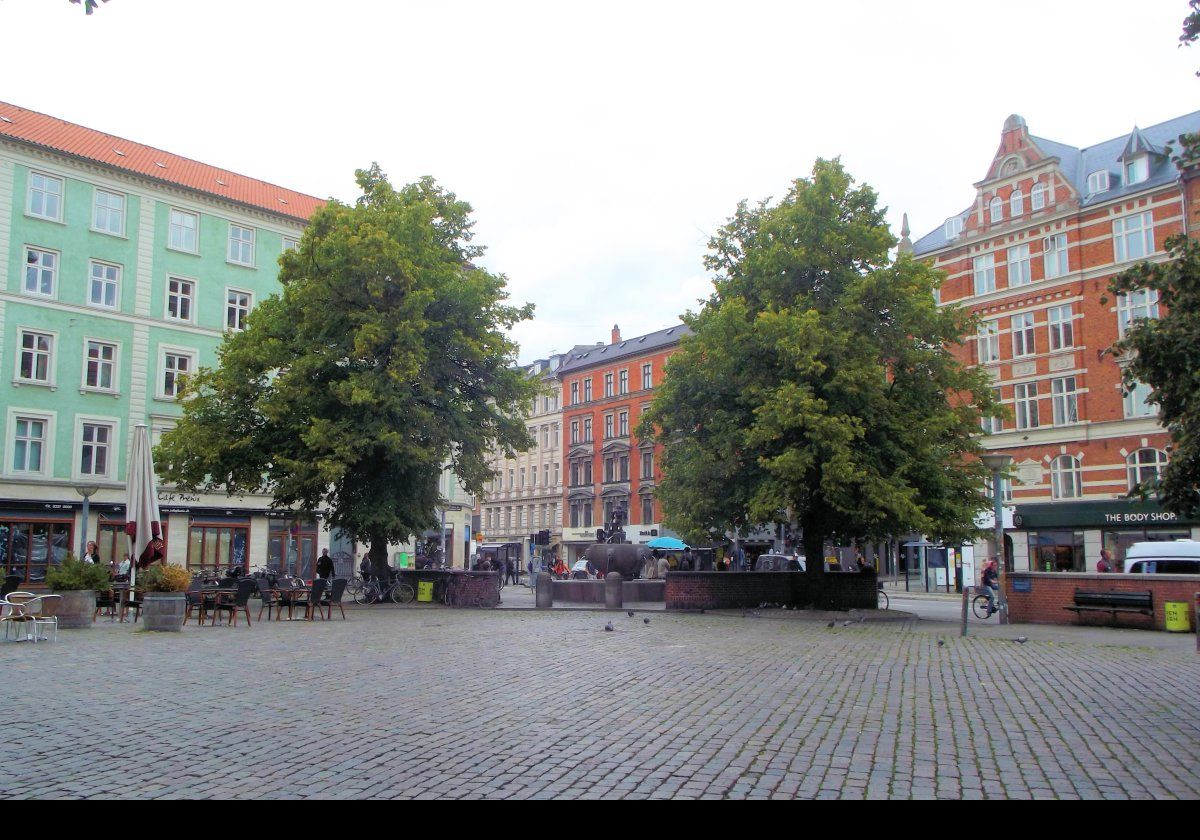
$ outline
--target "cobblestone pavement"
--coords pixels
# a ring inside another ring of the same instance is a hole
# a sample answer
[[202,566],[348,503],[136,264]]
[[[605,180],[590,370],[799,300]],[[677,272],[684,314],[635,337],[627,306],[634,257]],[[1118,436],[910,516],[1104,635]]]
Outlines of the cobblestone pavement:
[[1038,637],[1016,644],[1017,627],[1000,635],[962,639],[913,624],[838,624],[749,616],[505,612],[375,608],[349,611],[347,621],[184,629],[182,634],[152,634],[102,622],[88,631],[63,631],[55,644],[0,644],[0,697],[6,718],[0,745],[0,797],[664,798],[934,798],[1200,798],[1200,666],[1189,637],[1164,647],[1140,646],[1137,640],[1162,634],[1119,633],[1077,641]]

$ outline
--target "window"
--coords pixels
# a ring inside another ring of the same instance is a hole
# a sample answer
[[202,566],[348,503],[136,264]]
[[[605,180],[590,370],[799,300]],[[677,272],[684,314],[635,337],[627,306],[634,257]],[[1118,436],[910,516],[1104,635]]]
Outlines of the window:
[[1145,212],[1113,220],[1115,261],[1120,262],[1144,258],[1154,252],[1153,228],[1151,212]]
[[1010,216],[1014,218],[1021,216],[1024,212],[1024,199],[1023,192],[1019,189],[1014,189],[1010,196],[1009,202],[1010,208]]
[[121,194],[99,189],[95,189],[92,227],[94,231],[120,236],[124,235],[125,203],[125,196]]
[[1031,282],[1030,250],[1027,244],[1010,247],[1007,252],[1008,266],[1008,286],[1012,287],[1026,285]]
[[199,218],[197,214],[174,209],[169,211],[169,228],[168,247],[172,249],[192,253],[197,253],[198,231]]
[[1046,203],[1046,197],[1047,189],[1045,184],[1039,182],[1034,185],[1031,192],[1031,211],[1037,211],[1043,209]]
[[653,451],[643,451],[641,459],[641,476],[642,480],[653,480],[654,476],[653,459]]
[[226,330],[241,331],[245,329],[252,302],[252,297],[250,293],[230,288],[227,292],[226,321]]
[[1039,427],[1038,402],[1038,394],[1037,383],[1022,383],[1014,386],[1014,398],[1016,410],[1016,423],[1018,431],[1033,428]]
[[974,291],[975,295],[982,295],[996,290],[994,259],[994,254],[987,254],[973,258]]
[[[1012,479],[1002,476],[1000,485],[1002,502],[1011,502],[1013,498],[1012,493]],[[985,494],[988,499],[994,499],[992,475],[985,478]]]
[[526,471],[524,467],[520,467],[519,470],[519,488],[523,489],[525,487]]
[[1136,382],[1133,387],[1123,392],[1123,398],[1124,416],[1129,419],[1154,416],[1158,414],[1159,408],[1157,404],[1147,402],[1151,392],[1150,386],[1141,382]]
[[121,268],[116,265],[92,260],[89,264],[89,280],[88,303],[93,306],[114,309],[119,308],[119,292]]
[[584,421],[583,431],[584,435],[584,442],[589,443],[593,441],[593,437],[592,433],[593,429],[593,421],[591,417],[586,417]]
[[612,397],[614,394],[613,385],[614,387],[614,379],[613,374],[610,372],[604,374],[604,397]]
[[1071,304],[1062,305],[1048,309],[1049,341],[1049,347],[1052,352],[1073,348],[1073,309]]
[[164,353],[163,360],[162,397],[172,399],[178,396],[184,379],[192,372],[193,360],[190,354],[169,351]]
[[1003,220],[1003,212],[1004,202],[998,195],[990,201],[990,222],[995,225]]
[[647,495],[641,496],[641,524],[645,525],[654,523],[654,501],[653,496]]
[[44,584],[48,567],[60,564],[71,550],[72,536],[72,524],[70,520],[64,522],[28,521],[5,519],[0,521],[0,562],[7,567],[6,571],[17,575],[25,583]]
[[1126,185],[1130,185],[1139,183],[1148,179],[1149,175],[1149,160],[1148,155],[1142,154],[1134,157],[1124,162],[1124,181]]
[[570,404],[575,405],[579,403],[579,384],[577,381],[571,383],[571,397]]
[[945,221],[944,228],[945,237],[951,241],[961,235],[963,227],[963,221],[961,217],[951,217]]
[[580,437],[579,433],[580,429],[580,424],[578,420],[572,421],[570,426],[571,430],[571,444],[574,445],[580,443]]
[[1060,455],[1051,462],[1052,497],[1056,499],[1065,499],[1078,498],[1082,497],[1081,474],[1081,468],[1079,462],[1075,457],[1067,455]]
[[629,417],[627,411],[618,412],[618,427],[617,432],[618,436],[623,438],[629,436]]
[[1094,172],[1088,175],[1087,180],[1087,192],[1089,196],[1110,190],[1110,172],[1101,170]]
[[291,251],[295,251],[299,250],[299,241],[297,238],[284,236],[282,240],[283,252]]
[[229,230],[228,260],[233,263],[246,266],[254,266],[254,248],[255,232],[253,228],[249,228],[230,223]]
[[1122,337],[1128,329],[1135,321],[1158,319],[1158,291],[1147,289],[1141,289],[1127,295],[1121,294],[1117,296],[1117,307],[1119,332]]
[[27,383],[52,385],[54,336],[50,334],[24,330],[19,330],[20,338],[20,351],[18,362],[17,380]]
[[79,472],[81,476],[101,477],[105,478],[110,476],[110,458],[113,439],[113,427],[107,424],[84,422],[82,426]]
[[1051,382],[1053,422],[1056,426],[1078,423],[1078,399],[1075,377],[1054,378]]
[[55,295],[58,261],[58,256],[55,252],[34,248],[26,248],[26,263],[23,290],[26,294],[50,297]]
[[1013,316],[1011,321],[1013,356],[1015,358],[1035,354],[1035,317],[1033,313],[1021,313]]
[[1140,485],[1151,486],[1160,480],[1167,463],[1167,456],[1165,452],[1152,448],[1143,448],[1132,453],[1126,458],[1128,490],[1132,491]]
[[592,402],[592,380],[590,378],[584,380],[584,402]]
[[543,485],[547,487],[551,487],[550,478],[550,466],[548,463],[543,465]]
[[249,524],[232,527],[222,525],[193,523],[190,527],[187,562],[189,569],[202,568],[223,568],[234,566],[247,570],[248,562],[247,552],[249,528]]
[[510,490],[514,489],[514,469],[509,467],[508,472],[508,489]]
[[627,394],[629,389],[629,372],[626,368],[619,372],[618,387],[618,394],[623,395]]
[[86,340],[86,365],[84,375],[84,387],[87,389],[109,391],[115,390],[115,366],[117,350],[117,345],[102,341]]
[[44,456],[48,441],[47,435],[48,421],[43,418],[18,416],[14,418],[15,435],[13,442],[13,458],[11,465],[13,472],[30,473],[43,473],[46,460]]
[[642,366],[642,390],[649,390],[653,387],[652,380],[652,364],[648,363]]
[[550,445],[550,426],[541,426],[542,447],[547,449]]
[[167,318],[174,320],[185,321],[189,322],[193,320],[193,308],[195,289],[194,281],[169,276],[167,294]]
[[27,211],[29,215],[53,221],[61,221],[63,206],[63,179],[35,172],[31,172],[29,178]]
[[1068,273],[1068,262],[1067,239],[1066,234],[1057,234],[1043,239],[1043,263],[1045,279],[1052,279]]
[[[1003,418],[997,417],[981,416],[981,427],[984,434],[997,434],[1003,430]],[[997,388],[993,390],[994,398],[997,403],[1001,403],[1002,395],[1001,389]]]
[[614,435],[614,417],[611,413],[604,416],[604,435],[605,439],[611,439]]

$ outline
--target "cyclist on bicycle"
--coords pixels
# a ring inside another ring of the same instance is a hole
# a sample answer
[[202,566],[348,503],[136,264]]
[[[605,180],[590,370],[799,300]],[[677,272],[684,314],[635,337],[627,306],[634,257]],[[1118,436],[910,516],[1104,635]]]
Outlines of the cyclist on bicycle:
[[998,565],[996,559],[991,559],[986,565],[982,574],[981,585],[988,599],[988,617],[997,612],[996,601],[998,593]]

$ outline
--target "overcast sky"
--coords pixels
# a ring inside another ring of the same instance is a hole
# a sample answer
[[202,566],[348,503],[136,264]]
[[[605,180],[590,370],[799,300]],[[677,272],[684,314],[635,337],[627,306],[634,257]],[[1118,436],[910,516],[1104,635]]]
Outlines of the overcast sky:
[[607,342],[614,322],[627,338],[667,326],[710,291],[702,260],[709,239],[742,200],[779,196],[820,157],[840,156],[851,174],[875,187],[896,233],[907,210],[916,239],[971,202],[1010,112],[1024,115],[1032,134],[1083,147],[1198,109],[1200,48],[1177,49],[1185,0],[1005,2],[654,2],[411,2],[388,0],[112,0],[90,16],[65,0],[0,0],[0,99],[317,196],[354,199],[353,170],[377,160],[397,185],[429,174],[473,205],[486,266],[508,275],[512,301],[536,303],[536,320],[514,330],[523,362],[582,343]]

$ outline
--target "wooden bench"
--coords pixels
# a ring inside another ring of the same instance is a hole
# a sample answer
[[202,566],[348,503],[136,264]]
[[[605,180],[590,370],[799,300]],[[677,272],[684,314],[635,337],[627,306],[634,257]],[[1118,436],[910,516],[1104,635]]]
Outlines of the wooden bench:
[[1118,613],[1131,613],[1153,616],[1152,591],[1119,592],[1115,591],[1097,592],[1075,589],[1074,606],[1063,607],[1067,610],[1074,611],[1078,615],[1087,612],[1106,612],[1110,614],[1114,624]]

